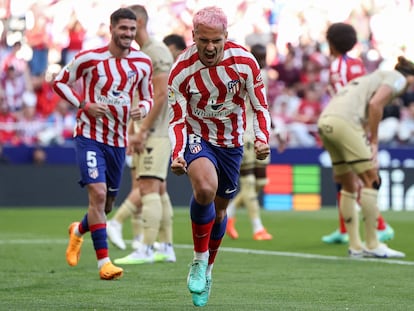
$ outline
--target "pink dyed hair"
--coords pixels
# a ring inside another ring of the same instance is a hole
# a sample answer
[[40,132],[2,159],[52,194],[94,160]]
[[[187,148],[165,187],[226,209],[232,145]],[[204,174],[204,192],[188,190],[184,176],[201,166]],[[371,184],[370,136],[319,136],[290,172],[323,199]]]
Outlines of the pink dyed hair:
[[223,31],[227,29],[227,18],[225,14],[221,8],[214,6],[210,6],[204,8],[200,10],[194,15],[193,20],[193,25],[195,32],[200,24],[212,27],[216,27],[221,25],[223,27]]

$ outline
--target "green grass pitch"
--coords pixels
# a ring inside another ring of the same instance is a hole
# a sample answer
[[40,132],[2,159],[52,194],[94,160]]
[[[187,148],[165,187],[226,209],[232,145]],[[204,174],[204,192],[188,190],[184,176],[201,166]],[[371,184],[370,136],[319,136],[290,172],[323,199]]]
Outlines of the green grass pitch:
[[[284,310],[377,310],[414,310],[414,283],[413,212],[390,212],[382,213],[396,231],[395,239],[388,243],[391,247],[405,252],[407,256],[404,260],[357,260],[347,258],[347,245],[327,245],[321,242],[321,236],[335,230],[337,223],[337,212],[334,208],[313,212],[276,212],[262,211],[263,223],[274,237],[272,241],[253,241],[250,224],[245,210],[238,210],[236,225],[241,237],[235,241],[225,237],[214,267],[212,293],[208,304],[203,310]],[[0,208],[0,310],[175,310],[180,311],[198,309],[192,305],[190,294],[185,286],[189,264],[192,258],[192,243],[188,208],[175,208],[174,237],[177,262],[124,266],[124,277],[116,281],[103,281],[99,279],[95,256],[89,233],[85,237],[80,263],[75,267],[69,267],[65,260],[68,223],[81,220],[86,208]],[[121,251],[110,244],[110,255],[112,259],[124,256],[131,250]],[[128,220],[124,228],[124,239],[131,240],[131,228]]]

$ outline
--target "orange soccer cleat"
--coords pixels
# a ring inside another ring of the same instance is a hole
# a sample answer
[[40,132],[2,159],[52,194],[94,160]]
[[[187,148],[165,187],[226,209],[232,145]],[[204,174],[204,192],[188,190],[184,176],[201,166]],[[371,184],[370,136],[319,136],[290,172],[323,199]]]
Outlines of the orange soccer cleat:
[[267,232],[267,231],[264,227],[262,230],[258,231],[253,235],[253,239],[258,241],[265,240],[272,240],[273,238],[273,236]]
[[239,235],[235,227],[235,218],[228,218],[227,222],[226,231],[227,235],[232,239],[238,239]]
[[123,269],[112,264],[112,262],[107,262],[101,267],[100,272],[100,278],[103,280],[114,280],[122,277],[123,275]]
[[74,233],[75,227],[79,225],[79,222],[75,222],[71,223],[68,229],[69,233],[69,242],[66,251],[66,259],[69,265],[71,266],[75,266],[78,264],[80,257],[81,247],[83,242],[83,238],[78,236]]

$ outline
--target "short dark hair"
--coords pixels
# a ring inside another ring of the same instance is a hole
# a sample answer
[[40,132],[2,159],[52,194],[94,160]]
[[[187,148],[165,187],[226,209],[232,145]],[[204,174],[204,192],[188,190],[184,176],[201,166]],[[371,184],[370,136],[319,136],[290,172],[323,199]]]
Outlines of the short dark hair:
[[255,44],[253,45],[252,45],[250,50],[253,55],[256,59],[261,69],[265,67],[266,67],[266,63],[267,51],[266,46],[265,46],[261,44]]
[[414,75],[414,63],[410,61],[403,56],[399,56],[397,61],[398,61],[394,68],[405,76],[410,75]]
[[357,42],[357,34],[355,29],[352,25],[345,23],[340,22],[338,23],[334,23],[329,26],[326,34],[326,38],[329,44],[331,44],[339,53],[344,54],[351,50]]
[[134,12],[137,17],[137,19],[141,19],[141,17],[144,21],[145,26],[148,22],[148,18],[149,19],[148,13],[146,9],[143,5],[137,5],[139,4],[130,6],[128,7]]
[[183,36],[176,34],[171,34],[164,37],[163,41],[167,46],[174,45],[175,45],[176,48],[180,50],[184,50],[186,47],[186,43]]
[[130,19],[136,21],[136,16],[134,12],[131,9],[127,8],[120,8],[112,13],[110,17],[110,22],[112,26],[114,26],[122,19]]

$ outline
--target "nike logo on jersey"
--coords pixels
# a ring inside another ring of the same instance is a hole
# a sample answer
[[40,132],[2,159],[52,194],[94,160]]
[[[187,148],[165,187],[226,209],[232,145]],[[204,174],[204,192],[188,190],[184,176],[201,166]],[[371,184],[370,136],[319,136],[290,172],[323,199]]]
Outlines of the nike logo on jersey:
[[211,109],[215,111],[220,110],[223,106],[223,104],[217,104],[215,105],[211,105]]
[[234,189],[226,189],[225,192],[226,194],[230,194],[236,191],[238,189],[236,188]]
[[120,189],[116,188],[109,187],[108,190],[108,191],[115,192],[113,191],[117,191]]

